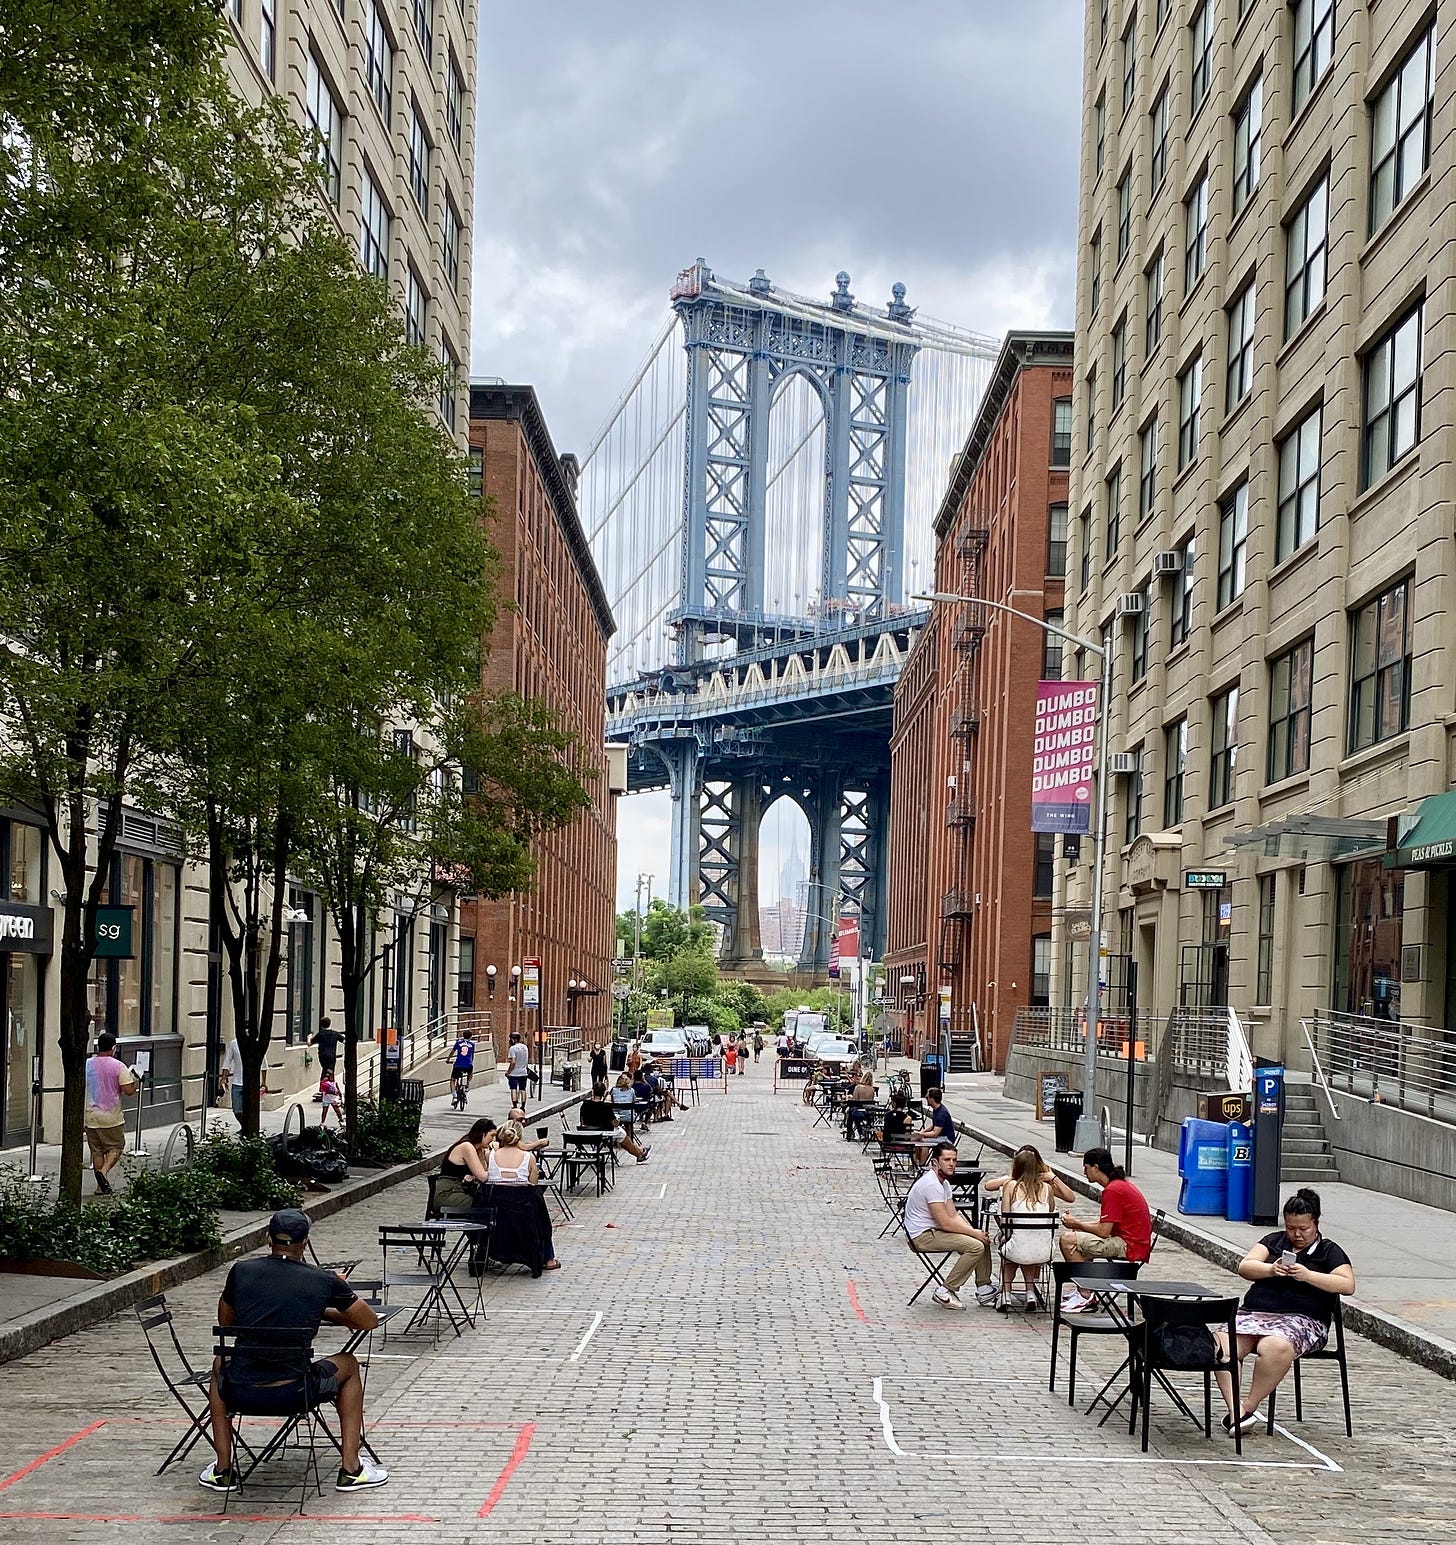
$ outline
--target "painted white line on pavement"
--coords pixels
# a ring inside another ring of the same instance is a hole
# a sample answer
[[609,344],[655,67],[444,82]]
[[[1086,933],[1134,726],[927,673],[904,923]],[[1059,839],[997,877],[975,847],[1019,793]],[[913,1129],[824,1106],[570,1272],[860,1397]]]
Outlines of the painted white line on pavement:
[[1287,1438],[1296,1445],[1321,1461],[1324,1467],[1335,1473],[1344,1473],[1341,1466],[1315,1447],[1286,1429],[1282,1424],[1275,1422],[1274,1427],[1275,1431]]
[[591,1324],[570,1356],[569,1361],[573,1363],[577,1362],[603,1321],[603,1312],[599,1310],[595,1312]]
[[873,1398],[879,1409],[882,1429],[887,1447],[893,1454],[903,1457],[904,1453],[896,1441],[892,1427],[889,1409],[883,1398],[882,1378],[876,1377],[873,1382],[872,1390]]
[[1043,1463],[1051,1465],[1105,1465],[1109,1464],[1176,1467],[1227,1467],[1298,1470],[1303,1471],[1327,1469],[1328,1463],[1316,1464],[1303,1461],[1280,1461],[1237,1459],[1186,1459],[1137,1454],[1095,1456],[1078,1453],[1018,1456],[1003,1454],[947,1454],[940,1456],[925,1456],[925,1462],[944,1463],[1014,1463],[1020,1457],[1031,1463]]
[[665,1180],[659,1190],[659,1200],[665,1196],[666,1186]]

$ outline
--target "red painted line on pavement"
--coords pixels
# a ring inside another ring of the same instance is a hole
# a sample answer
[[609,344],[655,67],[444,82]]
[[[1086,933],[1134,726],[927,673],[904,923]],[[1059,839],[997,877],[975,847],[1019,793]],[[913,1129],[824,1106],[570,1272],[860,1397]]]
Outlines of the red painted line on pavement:
[[62,1442],[21,1468],[0,1480],[0,1491],[3,1491],[33,1472],[55,1457],[66,1451],[106,1425],[105,1419],[101,1419],[74,1433]]
[[94,1523],[127,1523],[154,1522],[164,1524],[215,1523],[231,1522],[244,1523],[253,1522],[279,1524],[302,1522],[379,1523],[438,1523],[439,1519],[429,1515],[405,1514],[345,1514],[341,1515],[309,1514],[246,1514],[234,1511],[228,1513],[199,1514],[147,1515],[140,1514],[98,1515],[75,1512],[0,1512],[0,1520],[41,1521],[68,1521]]
[[847,1284],[848,1297],[855,1313],[860,1322],[867,1325],[872,1323],[861,1306],[853,1279],[848,1279]]
[[515,1471],[524,1460],[528,1452],[536,1429],[534,1423],[527,1423],[521,1428],[511,1455],[499,1475],[490,1493],[478,1511],[477,1518],[483,1519],[489,1516],[503,1495]]

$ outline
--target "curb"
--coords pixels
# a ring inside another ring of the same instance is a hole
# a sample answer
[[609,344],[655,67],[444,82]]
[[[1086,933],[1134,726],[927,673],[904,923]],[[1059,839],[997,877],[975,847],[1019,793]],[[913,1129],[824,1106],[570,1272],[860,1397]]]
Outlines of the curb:
[[[219,1247],[158,1262],[101,1283],[58,1306],[47,1306],[21,1316],[0,1329],[0,1365],[29,1354],[65,1336],[98,1323],[148,1297],[191,1280],[263,1245],[267,1222],[243,1225],[225,1234]],[[435,1168],[453,1144],[428,1152],[423,1158],[360,1177],[306,1202],[309,1217],[316,1223]],[[578,1093],[532,1112],[533,1119],[555,1116],[577,1104],[584,1096]]]
[[[1447,1379],[1456,1379],[1456,1344],[1384,1311],[1349,1298],[1341,1309],[1345,1328]],[[1160,1232],[1165,1237],[1229,1272],[1235,1272],[1243,1254],[1229,1246],[1226,1242],[1195,1227],[1179,1217],[1165,1216]],[[1006,1156],[1012,1156],[1019,1146],[962,1121],[956,1129],[975,1141]],[[1053,1160],[1049,1162],[1054,1172],[1078,1193],[1095,1201],[1100,1194],[1078,1171],[1074,1172]]]

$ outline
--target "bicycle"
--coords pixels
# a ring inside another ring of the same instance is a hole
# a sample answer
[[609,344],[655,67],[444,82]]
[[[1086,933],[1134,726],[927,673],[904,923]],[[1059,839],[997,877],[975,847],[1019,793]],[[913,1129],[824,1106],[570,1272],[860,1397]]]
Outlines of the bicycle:
[[452,1072],[452,1109],[464,1111],[467,1107],[467,1098],[473,1070],[468,1068],[455,1068]]

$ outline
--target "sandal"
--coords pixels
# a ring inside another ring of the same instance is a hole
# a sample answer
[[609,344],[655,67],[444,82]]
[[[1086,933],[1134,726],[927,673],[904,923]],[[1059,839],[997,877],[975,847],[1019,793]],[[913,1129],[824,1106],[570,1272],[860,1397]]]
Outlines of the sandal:
[[561,1269],[561,1264],[559,1260],[554,1259],[544,1264],[543,1270],[548,1271],[552,1271]]

